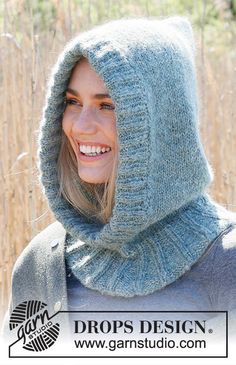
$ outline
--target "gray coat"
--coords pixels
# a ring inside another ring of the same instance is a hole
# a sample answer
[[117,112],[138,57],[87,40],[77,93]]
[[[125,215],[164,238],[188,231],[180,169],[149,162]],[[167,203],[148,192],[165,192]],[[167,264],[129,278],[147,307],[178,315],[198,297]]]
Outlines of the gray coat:
[[[12,286],[8,309],[5,315],[3,323],[2,330],[4,337],[11,337],[8,327],[10,314],[17,304],[30,300],[38,300],[47,303],[50,315],[59,311],[67,310],[66,274],[64,260],[64,244],[66,231],[60,223],[57,221],[48,226],[42,231],[36,235],[26,247],[16,261],[12,273]],[[63,326],[66,332],[69,325],[66,313],[63,317],[64,322]]]

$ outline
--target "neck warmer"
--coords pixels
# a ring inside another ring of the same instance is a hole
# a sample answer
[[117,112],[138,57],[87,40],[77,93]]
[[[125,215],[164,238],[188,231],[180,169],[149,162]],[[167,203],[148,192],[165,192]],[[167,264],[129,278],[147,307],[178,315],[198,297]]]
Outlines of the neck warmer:
[[[42,188],[55,217],[64,226],[66,233],[65,257],[74,275],[87,287],[108,295],[130,297],[136,295],[146,295],[162,288],[180,278],[205,252],[214,238],[236,220],[235,215],[222,207],[211,199],[206,190],[213,180],[213,171],[206,158],[199,136],[198,102],[195,59],[196,51],[192,26],[187,17],[173,16],[165,19],[141,18],[124,18],[101,24],[74,37],[65,47],[52,70],[40,127],[38,155],[38,164]],[[117,128],[120,149],[115,191],[115,202],[111,218],[107,224],[89,221],[62,197],[58,195],[59,187],[57,172],[57,162],[61,141],[65,91],[69,82],[72,69],[81,56],[86,57],[93,68],[104,82],[115,105]]]

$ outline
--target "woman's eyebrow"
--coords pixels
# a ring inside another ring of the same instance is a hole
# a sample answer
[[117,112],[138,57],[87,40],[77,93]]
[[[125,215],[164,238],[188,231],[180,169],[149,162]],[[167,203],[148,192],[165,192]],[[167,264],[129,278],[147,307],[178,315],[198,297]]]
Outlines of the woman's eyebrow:
[[[99,94],[94,94],[92,97],[92,99],[96,99],[111,98],[111,96],[109,94],[105,93],[97,93]],[[80,96],[78,92],[76,90],[69,88],[67,88],[66,92],[68,92],[74,95],[75,96],[79,97]]]

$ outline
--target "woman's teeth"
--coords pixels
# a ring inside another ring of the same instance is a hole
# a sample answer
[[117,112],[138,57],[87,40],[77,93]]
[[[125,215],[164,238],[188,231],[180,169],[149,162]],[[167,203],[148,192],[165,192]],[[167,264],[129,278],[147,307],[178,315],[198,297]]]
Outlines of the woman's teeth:
[[110,151],[112,149],[109,147],[100,147],[90,146],[80,145],[79,147],[81,152],[86,155],[90,156],[94,156],[105,153]]

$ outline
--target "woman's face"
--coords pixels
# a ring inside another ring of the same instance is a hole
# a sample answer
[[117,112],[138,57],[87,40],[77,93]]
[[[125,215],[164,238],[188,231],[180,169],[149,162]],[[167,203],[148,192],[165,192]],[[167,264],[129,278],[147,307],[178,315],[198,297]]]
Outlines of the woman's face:
[[114,161],[117,146],[116,141],[116,125],[115,108],[102,79],[99,76],[90,66],[87,59],[83,59],[74,67],[66,93],[66,106],[62,122],[62,127],[71,144],[76,156],[78,164],[78,173],[81,179],[89,183],[104,183],[109,177],[111,173]]

